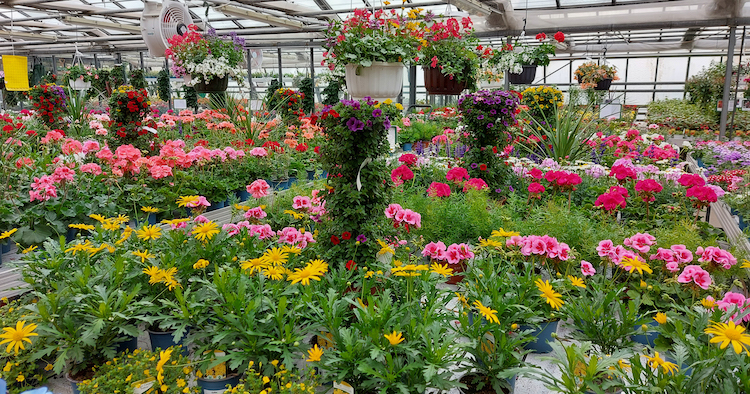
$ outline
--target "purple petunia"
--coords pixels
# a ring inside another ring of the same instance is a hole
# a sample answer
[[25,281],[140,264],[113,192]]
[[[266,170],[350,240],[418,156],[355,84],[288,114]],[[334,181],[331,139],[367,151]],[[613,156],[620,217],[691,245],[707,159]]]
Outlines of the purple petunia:
[[361,234],[356,237],[356,241],[362,243],[367,242],[367,239],[364,234]]
[[346,122],[346,126],[353,132],[359,131],[364,129],[365,123],[354,117],[352,117]]
[[372,116],[376,118],[381,116],[382,114],[382,110],[378,108],[377,108],[372,111]]

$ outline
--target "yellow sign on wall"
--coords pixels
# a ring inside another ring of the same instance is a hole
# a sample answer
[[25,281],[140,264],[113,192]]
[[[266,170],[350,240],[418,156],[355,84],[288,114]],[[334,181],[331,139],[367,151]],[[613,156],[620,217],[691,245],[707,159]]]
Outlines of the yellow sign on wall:
[[5,77],[4,78],[7,91],[26,91],[30,90],[29,86],[28,71],[28,58],[24,56],[3,55],[2,60]]

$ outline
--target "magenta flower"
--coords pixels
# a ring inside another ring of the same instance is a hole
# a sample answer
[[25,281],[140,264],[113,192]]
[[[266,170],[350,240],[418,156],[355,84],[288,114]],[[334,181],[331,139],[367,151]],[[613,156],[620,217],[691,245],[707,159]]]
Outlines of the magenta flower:
[[451,192],[450,187],[448,184],[436,182],[432,182],[428,188],[427,192],[428,196],[433,197],[446,197],[450,196]]
[[469,179],[469,175],[467,170],[462,167],[454,167],[447,172],[446,178],[448,181],[452,181],[457,184],[461,183],[465,179]]
[[701,288],[705,290],[712,284],[712,280],[708,272],[704,270],[698,265],[688,265],[678,277],[677,281],[680,283],[685,283],[685,284],[693,282]]
[[595,268],[593,266],[590,262],[583,260],[581,260],[581,267],[582,275],[587,276],[592,276],[597,273],[596,272]]
[[479,178],[471,178],[464,183],[464,186],[463,191],[466,192],[471,189],[480,190],[488,188],[488,187],[487,183],[483,180]]
[[392,170],[391,174],[391,178],[395,185],[401,185],[406,181],[410,180],[414,178],[414,174],[411,170],[407,165],[402,165]]
[[247,192],[251,194],[255,198],[259,198],[264,197],[268,195],[268,191],[270,187],[266,181],[262,179],[258,179],[246,186]]

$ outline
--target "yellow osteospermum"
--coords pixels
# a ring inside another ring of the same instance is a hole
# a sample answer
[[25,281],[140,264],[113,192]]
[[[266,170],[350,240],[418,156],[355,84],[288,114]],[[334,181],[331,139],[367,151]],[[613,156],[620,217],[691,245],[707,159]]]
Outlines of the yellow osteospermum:
[[267,278],[274,280],[283,280],[286,272],[285,268],[281,266],[269,266],[262,271],[263,275]]
[[404,341],[404,337],[403,339],[402,334],[403,333],[394,331],[390,334],[384,335],[385,338],[388,339],[389,343],[393,346],[394,346]]
[[304,214],[298,213],[294,211],[290,210],[284,210],[283,213],[291,215],[293,217],[298,220],[304,218]]
[[115,242],[115,245],[119,245],[125,242],[132,235],[133,231],[132,227],[126,226],[119,240]]
[[311,264],[309,264],[301,269],[297,268],[293,273],[289,273],[287,280],[292,282],[292,284],[300,283],[303,285],[309,285],[311,280],[321,281],[321,277],[324,273]]
[[578,277],[572,276],[568,276],[566,277],[570,280],[572,285],[577,287],[586,288],[586,286],[584,283],[583,279]]
[[667,321],[667,315],[665,314],[666,313],[660,312],[656,314],[653,319],[659,324],[665,324]]
[[315,344],[315,346],[309,350],[308,351],[308,359],[305,361],[311,362],[315,362],[320,361],[323,354],[323,349],[319,348],[317,344]]
[[378,256],[383,255],[389,253],[393,255],[394,253],[395,255],[395,250],[389,245],[382,241],[383,240],[378,239],[377,241],[381,248],[377,253]]
[[209,261],[204,259],[199,259],[193,266],[194,269],[202,269],[208,266],[209,265]]
[[499,323],[499,320],[497,316],[497,311],[483,305],[480,301],[476,300],[474,304],[478,309],[480,314],[489,322],[494,323]]
[[160,283],[162,279],[162,272],[158,267],[154,266],[150,266],[150,267],[145,268],[142,272],[146,274],[150,277],[149,283],[152,284]]
[[561,294],[556,292],[549,283],[549,281],[543,281],[540,279],[536,279],[535,283],[539,290],[542,294],[542,296],[551,307],[555,309],[559,309],[564,303],[561,298],[563,298]]
[[665,373],[674,374],[678,369],[677,365],[673,363],[667,361],[663,359],[659,356],[659,352],[655,352],[654,357],[645,356],[649,365],[654,369],[658,369],[658,367],[662,367]]
[[750,335],[744,333],[745,329],[744,327],[735,325],[734,321],[730,321],[727,323],[714,323],[708,328],[704,330],[705,333],[714,336],[710,340],[711,343],[721,343],[719,348],[724,349],[730,344],[733,346],[735,353],[740,354],[743,350],[750,356],[750,351],[747,346],[750,345]]
[[4,332],[0,336],[4,341],[0,341],[0,345],[8,343],[8,346],[5,352],[9,353],[14,349],[16,356],[20,350],[25,350],[23,342],[32,343],[29,337],[34,336],[38,336],[38,334],[33,332],[37,326],[36,324],[25,325],[26,321],[18,321],[15,328],[13,327],[7,327],[3,328]]
[[430,265],[431,272],[436,273],[445,277],[451,276],[453,273],[453,269],[449,268],[447,264],[444,264],[432,263],[431,267]]
[[105,219],[102,215],[96,214],[90,214],[89,217],[99,222],[99,223],[103,223],[105,220]]
[[157,257],[153,254],[149,252],[147,248],[145,251],[136,250],[131,252],[134,255],[141,258],[141,262],[143,263],[147,259]]
[[22,254],[26,254],[31,252],[38,248],[38,246],[34,245],[32,245],[27,248],[23,249],[21,252]]
[[183,196],[179,197],[177,201],[178,207],[185,207],[190,203],[194,203],[199,201],[200,200],[200,196],[194,195],[190,196]]
[[92,249],[92,245],[90,241],[88,239],[85,243],[81,244],[76,244],[71,247],[66,249],[65,252],[73,252],[73,255],[80,251],[84,251],[88,252]]
[[16,231],[17,233],[17,229],[14,229],[6,231],[0,233],[0,240],[8,238],[14,234]]
[[149,206],[143,206],[145,207],[141,207],[141,209],[143,212],[150,213],[158,213],[160,209]]
[[160,358],[157,364],[156,369],[157,371],[162,372],[163,372],[163,367],[169,360],[171,356],[173,349],[172,350],[171,348],[166,350],[160,351]]
[[113,231],[117,231],[121,228],[120,223],[111,219],[107,219],[102,222],[102,227],[106,230]]
[[625,257],[627,258],[623,258],[619,266],[632,274],[634,270],[642,275],[644,270],[645,271],[650,274],[654,273],[650,267],[649,267],[647,263],[643,262],[637,258],[631,258]]
[[281,251],[284,253],[289,253],[298,255],[303,251],[299,248],[291,245],[284,245],[283,247],[282,245]]
[[68,227],[71,228],[76,229],[89,231],[93,231],[95,228],[95,226],[86,224],[69,224]]
[[480,247],[498,248],[502,248],[503,244],[502,242],[491,239],[480,239],[479,244]]
[[145,240],[155,240],[161,237],[161,227],[154,225],[147,225],[142,228],[136,232],[138,238]]
[[213,236],[221,233],[217,224],[211,221],[208,222],[199,224],[194,227],[192,233],[198,241],[206,242],[214,237]]
[[284,252],[282,248],[274,247],[267,250],[260,258],[265,262],[269,264],[276,265],[282,265],[288,261],[288,253]]
[[253,259],[241,262],[241,268],[244,270],[250,270],[249,274],[252,275],[256,270],[261,273],[261,270],[270,266],[270,264],[265,261],[261,258]]
[[750,260],[746,259],[744,259],[741,265],[741,268],[746,268],[746,269],[750,268]]
[[500,230],[493,230],[491,234],[491,238],[503,237],[520,236],[520,232],[507,231],[502,228],[498,229]]

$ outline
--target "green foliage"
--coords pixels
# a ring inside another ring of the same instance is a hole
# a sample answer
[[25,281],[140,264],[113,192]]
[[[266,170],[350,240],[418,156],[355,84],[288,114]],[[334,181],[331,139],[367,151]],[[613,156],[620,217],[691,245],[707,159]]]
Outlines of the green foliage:
[[309,114],[313,112],[315,103],[314,88],[313,79],[309,77],[305,77],[300,81],[299,86],[299,90],[304,96],[302,103],[302,107],[304,112]]
[[443,123],[429,120],[425,121],[417,119],[413,119],[408,127],[404,127],[399,131],[398,136],[399,143],[411,143],[419,141],[429,141],[436,136],[442,134],[443,130]]
[[325,105],[334,105],[339,102],[339,97],[342,90],[342,86],[343,84],[341,78],[335,78],[330,80],[328,84],[321,94],[323,97],[322,103]]
[[518,144],[517,147],[530,154],[553,159],[558,162],[575,162],[576,160],[587,159],[591,148],[587,143],[597,131],[595,119],[591,117],[587,118],[586,113],[590,110],[591,105],[582,111],[569,106],[561,109],[555,106],[551,117],[549,118],[542,112],[540,117],[529,116],[530,122],[529,132],[530,136],[522,144]]
[[118,65],[111,69],[110,74],[110,85],[113,90],[125,83],[126,72],[125,69],[125,64],[120,64],[122,65]]
[[[717,125],[714,108],[708,110],[697,103],[691,103],[690,101],[677,99],[653,100],[648,106],[648,119],[649,123],[654,123],[679,130],[708,128],[709,129],[716,129]],[[745,114],[740,111],[736,116],[740,114]]]
[[264,100],[266,104],[267,108],[271,109],[275,106],[273,103],[273,96],[277,90],[282,88],[283,84],[279,80],[274,78],[271,81],[268,86]]
[[702,69],[700,73],[688,79],[685,84],[685,89],[689,96],[690,103],[696,104],[704,108],[710,108],[715,107],[718,101],[722,98],[726,67],[725,63],[716,63],[712,62],[710,66]]
[[169,72],[167,69],[162,69],[159,73],[157,78],[158,90],[158,95],[161,100],[169,102],[170,98],[170,88],[171,90]]
[[129,81],[132,86],[137,89],[147,89],[147,84],[145,77],[144,70],[140,69],[131,69],[129,76]]
[[184,97],[185,97],[188,108],[193,108],[196,112],[198,108],[198,96],[195,90],[192,86],[183,86]]

